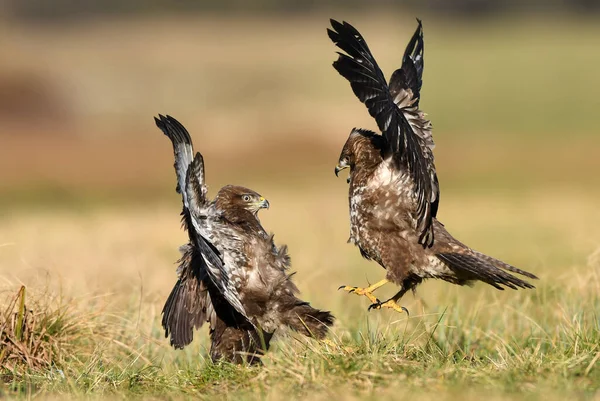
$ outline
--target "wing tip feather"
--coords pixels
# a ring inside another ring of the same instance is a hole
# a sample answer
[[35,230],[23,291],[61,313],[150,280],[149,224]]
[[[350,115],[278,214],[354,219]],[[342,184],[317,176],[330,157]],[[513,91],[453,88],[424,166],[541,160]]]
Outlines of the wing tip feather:
[[158,118],[154,117],[155,124],[163,133],[165,135],[172,141],[174,145],[181,142],[187,145],[192,145],[191,138],[187,130],[178,120],[171,116],[167,114],[167,115],[158,114]]

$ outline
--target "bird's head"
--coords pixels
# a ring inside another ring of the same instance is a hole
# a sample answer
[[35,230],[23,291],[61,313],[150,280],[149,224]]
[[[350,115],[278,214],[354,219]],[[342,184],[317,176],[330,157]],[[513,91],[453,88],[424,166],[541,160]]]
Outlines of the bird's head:
[[347,168],[350,168],[350,174],[347,180],[349,183],[357,163],[365,161],[372,157],[374,148],[373,145],[373,141],[378,135],[371,131],[367,130],[354,128],[351,132],[343,148],[339,158],[338,163],[335,168],[335,173],[338,177],[339,172]]
[[259,211],[264,208],[269,208],[269,202],[262,196],[253,190],[239,186],[229,185],[220,189],[215,198],[216,207],[223,212],[226,216],[232,220],[238,220],[249,214],[256,216]]

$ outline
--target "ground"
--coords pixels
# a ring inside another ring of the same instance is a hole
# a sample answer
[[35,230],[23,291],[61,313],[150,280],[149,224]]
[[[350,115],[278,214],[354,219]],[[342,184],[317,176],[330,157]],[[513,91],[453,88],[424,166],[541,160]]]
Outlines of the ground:
[[[379,265],[363,260],[348,240],[347,183],[332,173],[342,144],[353,125],[373,126],[366,112],[328,64],[335,58],[325,36],[326,18],[312,17],[289,24],[269,20],[252,31],[253,20],[170,25],[162,20],[161,36],[152,27],[158,22],[41,29],[20,28],[19,40],[23,65],[42,65],[56,51],[58,64],[39,69],[74,91],[64,96],[79,107],[65,107],[65,115],[27,125],[12,121],[17,134],[3,136],[0,152],[0,306],[2,331],[21,317],[27,322],[22,348],[2,337],[0,396],[20,398],[173,399],[407,399],[417,397],[422,400],[593,399],[600,395],[600,215],[597,180],[600,159],[596,158],[598,118],[592,107],[598,95],[596,39],[600,34],[597,24],[556,21],[454,27],[424,22],[428,42],[423,106],[434,122],[435,152],[442,192],[439,217],[453,235],[474,248],[540,276],[535,290],[498,291],[482,283],[471,288],[430,281],[402,300],[411,317],[388,311],[367,311],[368,301],[336,290],[342,284],[362,286],[385,276]],[[207,358],[207,328],[200,330],[194,343],[182,352],[171,349],[160,327],[160,310],[175,280],[177,247],[187,239],[179,224],[180,201],[176,193],[169,142],[152,125],[152,114],[171,113],[189,126],[197,147],[204,151],[211,195],[224,183],[246,184],[269,199],[272,208],[261,213],[261,221],[279,243],[289,244],[295,279],[304,299],[338,317],[328,341],[319,342],[288,333],[280,335],[260,368],[212,364]],[[401,54],[393,45],[412,31],[412,18],[386,42],[393,20],[383,16],[383,25],[357,17],[348,19],[358,25],[387,70]],[[192,40],[210,31],[212,23],[234,31],[220,43]],[[188,61],[173,68],[173,59],[160,57],[171,43],[178,43]],[[223,89],[205,75],[219,72],[234,73]],[[113,62],[108,70],[89,60],[90,52]],[[78,69],[69,69],[65,55],[75,47]],[[244,91],[252,100],[245,103],[237,91],[243,81],[256,85]],[[235,31],[255,36],[240,44],[233,39]],[[242,69],[233,55],[240,51],[249,60]],[[256,42],[269,51],[257,56],[249,44]],[[220,95],[216,102],[192,102],[200,94],[209,98]],[[190,54],[198,45],[211,63]],[[109,33],[124,38],[117,47],[106,37]],[[5,359],[6,349],[29,360]],[[123,85],[131,95],[109,96]],[[382,297],[396,292],[392,285],[379,290]],[[169,87],[181,89],[183,100],[170,92]],[[143,69],[134,69],[136,59],[144,59]],[[204,81],[186,87],[198,74]],[[156,82],[154,98],[146,82]],[[22,284],[26,289],[25,298],[18,296]]]

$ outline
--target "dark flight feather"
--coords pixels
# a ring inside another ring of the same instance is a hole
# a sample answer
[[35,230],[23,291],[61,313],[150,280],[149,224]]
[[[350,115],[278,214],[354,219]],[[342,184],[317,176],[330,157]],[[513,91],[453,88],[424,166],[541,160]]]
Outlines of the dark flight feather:
[[183,248],[183,254],[179,262],[180,275],[164,306],[163,311],[162,325],[165,330],[165,337],[170,337],[170,344],[177,349],[181,349],[193,341],[193,329],[201,327],[208,318],[207,314],[208,292],[204,284],[206,276],[206,268],[202,265],[204,261],[194,248],[188,245]]
[[402,67],[394,72],[390,79],[390,91],[394,97],[399,88],[410,89],[415,100],[415,106],[418,106],[420,99],[420,92],[422,85],[422,75],[424,67],[424,44],[422,22],[418,19],[418,26],[407,46],[402,61]]
[[[181,194],[185,184],[187,169],[193,158],[193,151],[191,138],[188,132],[182,124],[172,117],[168,115],[166,116],[159,114],[159,118],[154,118],[156,126],[172,141],[175,157],[175,161],[174,165],[177,176],[177,184],[176,191]],[[203,177],[200,182],[204,182]]]

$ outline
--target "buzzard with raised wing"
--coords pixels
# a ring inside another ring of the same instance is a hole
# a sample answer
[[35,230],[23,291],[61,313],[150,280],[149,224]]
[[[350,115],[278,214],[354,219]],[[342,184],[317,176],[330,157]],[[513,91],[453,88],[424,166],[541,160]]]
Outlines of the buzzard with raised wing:
[[[349,168],[349,197],[351,232],[349,241],[358,246],[363,257],[374,260],[387,270],[385,279],[365,288],[345,286],[339,287],[349,292],[367,296],[373,302],[368,309],[386,307],[401,311],[407,310],[396,303],[407,291],[413,289],[425,279],[432,278],[441,279],[454,284],[463,285],[479,280],[487,283],[498,289],[534,288],[531,284],[506,272],[517,273],[536,280],[534,275],[471,249],[451,236],[442,223],[436,219],[440,195],[433,154],[432,126],[419,107],[424,59],[423,31],[421,21],[405,50],[401,68],[393,73],[388,84],[361,34],[350,23],[331,20],[332,29],[328,29],[328,36],[341,51],[333,66],[338,73],[348,80],[354,93],[367,108],[382,134],[362,129],[353,129],[344,146],[335,169],[336,177],[344,168]],[[400,291],[386,302],[380,302],[372,292],[388,282],[392,282],[400,286]]]
[[173,143],[177,179],[177,190],[183,197],[183,224],[189,235],[190,242],[182,247],[182,256],[178,270],[178,280],[164,306],[162,325],[174,348],[182,348],[193,340],[193,328],[199,328],[205,322],[210,322],[211,354],[212,360],[223,359],[237,363],[246,360],[255,363],[268,348],[271,337],[278,328],[288,327],[310,337],[323,338],[335,319],[329,312],[316,309],[296,297],[298,291],[288,271],[290,262],[286,246],[276,247],[272,235],[267,234],[256,215],[260,209],[269,207],[268,201],[253,190],[238,186],[229,185],[220,189],[212,201],[207,198],[203,158],[200,153],[193,154],[192,140],[186,129],[173,117],[159,115],[156,124]]

